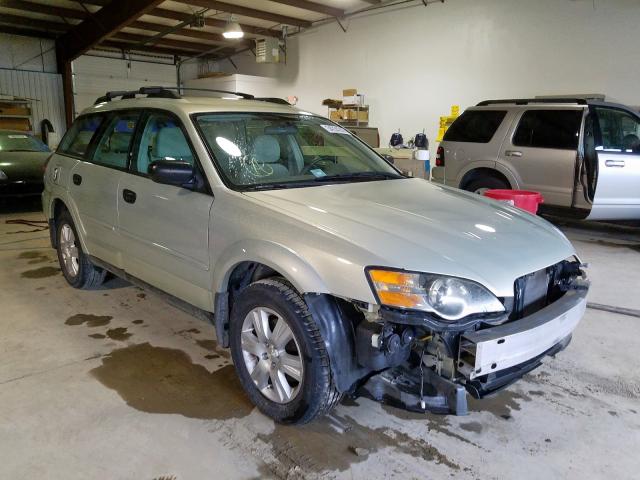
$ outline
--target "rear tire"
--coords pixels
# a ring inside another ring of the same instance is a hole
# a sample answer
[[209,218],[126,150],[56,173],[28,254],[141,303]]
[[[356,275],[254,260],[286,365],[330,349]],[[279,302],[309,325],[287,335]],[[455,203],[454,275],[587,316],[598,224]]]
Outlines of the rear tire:
[[243,290],[235,301],[231,312],[230,335],[231,353],[240,382],[252,402],[262,412],[277,422],[287,424],[304,424],[328,412],[341,400],[341,394],[336,390],[332,377],[328,354],[320,332],[303,299],[287,281],[281,278],[268,278],[253,283]]
[[482,195],[486,190],[493,189],[511,189],[510,185],[502,179],[492,176],[487,175],[483,175],[479,177],[466,184],[464,190]]
[[80,243],[78,234],[70,214],[68,211],[63,211],[56,220],[56,241],[58,258],[62,272],[66,280],[72,287],[80,289],[94,289],[100,286],[104,282],[107,272],[103,269],[94,265],[83,251]]

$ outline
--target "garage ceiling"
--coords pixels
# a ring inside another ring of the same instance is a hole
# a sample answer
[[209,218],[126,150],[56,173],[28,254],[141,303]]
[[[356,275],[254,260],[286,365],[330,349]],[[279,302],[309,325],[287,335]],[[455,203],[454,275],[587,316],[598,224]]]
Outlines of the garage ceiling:
[[[343,16],[345,12],[361,9],[381,2],[377,0],[229,0],[222,1],[202,0],[159,1],[146,0],[0,0],[0,32],[55,39],[63,50],[66,58],[71,60],[91,48],[103,48],[184,56],[205,55],[209,58],[225,57],[240,49],[252,46],[252,39],[268,36],[280,36],[284,25],[294,30],[308,28],[316,21]],[[245,34],[244,40],[226,40],[221,34],[232,14],[234,21],[239,22]],[[198,13],[205,17],[205,26],[200,28],[190,26]]]

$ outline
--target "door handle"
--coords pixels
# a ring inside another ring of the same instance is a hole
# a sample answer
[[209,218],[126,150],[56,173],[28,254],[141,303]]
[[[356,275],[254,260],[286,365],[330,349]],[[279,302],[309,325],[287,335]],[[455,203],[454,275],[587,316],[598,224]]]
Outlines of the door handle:
[[505,156],[520,157],[524,156],[523,155],[521,151],[511,150],[506,150],[504,153]]
[[82,177],[78,174],[73,174],[72,179],[72,180],[75,185],[80,185],[82,182]]
[[625,165],[625,161],[623,160],[607,160],[606,159],[605,164],[607,167],[624,167]]
[[135,203],[137,197],[136,193],[130,190],[126,189],[124,189],[122,193],[123,198],[126,202],[131,204]]

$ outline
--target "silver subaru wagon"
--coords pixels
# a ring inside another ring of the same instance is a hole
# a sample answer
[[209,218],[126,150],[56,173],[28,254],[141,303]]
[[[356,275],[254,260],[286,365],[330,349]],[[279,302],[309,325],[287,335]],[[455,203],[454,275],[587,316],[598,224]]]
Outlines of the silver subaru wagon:
[[104,95],[78,117],[47,164],[43,207],[51,227],[51,240],[67,282],[75,288],[97,288],[109,272],[155,292],[214,325],[219,344],[230,349],[239,378],[250,400],[264,413],[280,423],[305,423],[329,411],[345,395],[362,395],[407,409],[465,415],[468,393],[477,398],[491,395],[540,365],[544,358],[565,348],[584,312],[588,283],[572,245],[556,227],[524,211],[465,192],[406,177],[349,132],[325,118],[296,109],[282,101],[235,94],[230,98],[185,98],[159,87]]

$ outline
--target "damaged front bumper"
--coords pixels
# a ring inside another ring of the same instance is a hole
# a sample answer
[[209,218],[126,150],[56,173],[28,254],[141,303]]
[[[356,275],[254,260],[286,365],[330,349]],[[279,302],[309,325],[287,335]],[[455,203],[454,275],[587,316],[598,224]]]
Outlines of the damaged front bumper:
[[586,307],[587,287],[569,290],[559,299],[534,313],[523,318],[500,325],[473,331],[464,331],[457,334],[458,351],[455,360],[455,378],[446,378],[423,364],[424,354],[420,355],[420,360],[411,367],[409,363],[391,368],[372,376],[359,388],[358,393],[376,400],[413,411],[427,411],[463,415],[467,413],[466,392],[477,398],[481,398],[508,386],[541,364],[544,357],[558,353],[569,344],[573,332],[583,315]]

